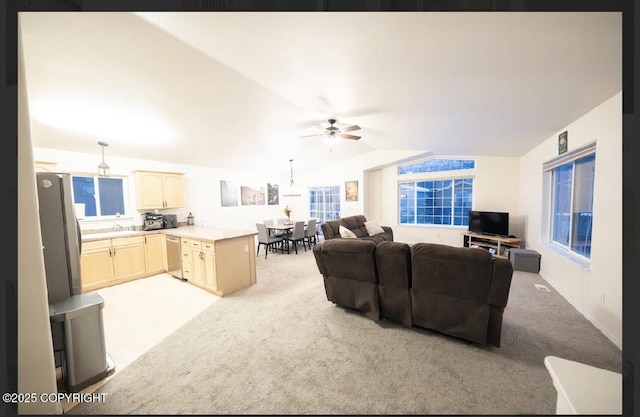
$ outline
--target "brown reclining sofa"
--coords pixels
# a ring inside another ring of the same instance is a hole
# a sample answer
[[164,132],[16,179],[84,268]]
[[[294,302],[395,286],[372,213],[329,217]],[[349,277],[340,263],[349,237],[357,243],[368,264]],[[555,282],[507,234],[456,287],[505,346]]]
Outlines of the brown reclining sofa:
[[441,244],[419,243],[410,246],[405,243],[384,241],[380,243],[358,239],[332,239],[316,245],[313,250],[318,269],[323,276],[327,299],[340,306],[356,310],[373,320],[387,319],[409,326],[421,327],[484,345],[500,346],[503,311],[507,304],[513,270],[510,262],[505,259],[494,257],[485,249],[456,247]]

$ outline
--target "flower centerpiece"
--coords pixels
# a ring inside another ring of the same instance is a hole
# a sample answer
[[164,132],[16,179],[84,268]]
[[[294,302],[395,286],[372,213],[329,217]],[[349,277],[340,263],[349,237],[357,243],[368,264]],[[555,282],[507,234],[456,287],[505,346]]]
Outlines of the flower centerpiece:
[[287,222],[290,222],[291,209],[287,206],[284,208],[284,212],[287,217]]

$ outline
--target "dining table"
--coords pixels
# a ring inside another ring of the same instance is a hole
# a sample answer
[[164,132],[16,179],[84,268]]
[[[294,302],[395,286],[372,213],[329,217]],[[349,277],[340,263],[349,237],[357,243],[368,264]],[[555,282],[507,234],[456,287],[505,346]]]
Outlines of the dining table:
[[[282,232],[283,238],[283,247],[282,252],[284,253],[285,247],[289,254],[289,241],[284,237],[288,234],[292,232],[294,225],[297,221],[290,221],[282,223],[277,223],[266,225],[267,230],[270,235],[274,236],[276,231]],[[309,220],[304,220],[305,229],[306,228]],[[319,219],[316,219],[316,224],[319,224]]]

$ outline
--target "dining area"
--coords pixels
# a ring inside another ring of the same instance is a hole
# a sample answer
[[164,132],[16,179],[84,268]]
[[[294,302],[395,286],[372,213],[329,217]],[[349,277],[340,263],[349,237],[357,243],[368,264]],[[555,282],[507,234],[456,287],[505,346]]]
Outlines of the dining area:
[[305,252],[318,242],[318,229],[319,219],[313,218],[302,220],[293,220],[289,217],[286,218],[268,219],[256,223],[256,227],[258,231],[258,240],[256,256],[259,256],[261,247],[264,247],[265,255],[266,260],[269,252],[279,252],[283,254],[289,254],[293,253],[298,254],[298,249],[303,249]]

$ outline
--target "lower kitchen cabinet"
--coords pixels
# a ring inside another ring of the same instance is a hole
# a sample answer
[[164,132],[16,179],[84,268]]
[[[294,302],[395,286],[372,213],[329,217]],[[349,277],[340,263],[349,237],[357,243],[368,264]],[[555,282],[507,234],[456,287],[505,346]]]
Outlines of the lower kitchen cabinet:
[[144,236],[136,236],[134,237],[128,237],[112,239],[114,274],[116,280],[121,281],[127,281],[145,276],[146,271],[145,256]]
[[115,284],[111,242],[111,239],[106,240],[83,242],[82,246],[81,261],[81,273],[82,291],[87,292],[110,285]]
[[235,238],[213,241],[200,240],[189,238],[181,238],[183,278],[191,283],[217,295],[222,296],[254,284],[255,280],[254,240],[253,236],[240,236]]
[[83,242],[81,257],[81,271],[82,291],[86,292],[163,272],[162,234],[126,237]]
[[214,244],[210,242],[184,238],[181,240],[183,257],[183,277],[193,284],[215,293],[217,290]]
[[164,255],[166,252],[166,243],[164,242],[165,235],[160,234],[144,235],[145,261],[146,266],[145,271],[147,275],[157,274],[166,271],[163,253]]

